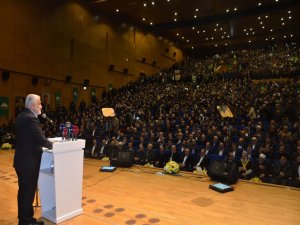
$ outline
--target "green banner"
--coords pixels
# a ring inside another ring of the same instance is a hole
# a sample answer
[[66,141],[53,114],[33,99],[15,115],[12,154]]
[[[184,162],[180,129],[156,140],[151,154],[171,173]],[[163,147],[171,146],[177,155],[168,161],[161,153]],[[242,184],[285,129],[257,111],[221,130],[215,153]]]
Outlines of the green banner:
[[107,91],[111,91],[113,88],[113,84],[108,84],[107,89]]
[[96,88],[91,88],[91,97],[92,99],[95,95],[96,97]]
[[73,102],[76,103],[77,103],[78,99],[78,89],[79,88],[75,87],[73,89]]
[[8,117],[9,113],[9,97],[0,96],[0,114],[1,118],[3,116]]
[[57,92],[59,91],[55,92],[55,104],[56,108],[61,105],[61,92]]

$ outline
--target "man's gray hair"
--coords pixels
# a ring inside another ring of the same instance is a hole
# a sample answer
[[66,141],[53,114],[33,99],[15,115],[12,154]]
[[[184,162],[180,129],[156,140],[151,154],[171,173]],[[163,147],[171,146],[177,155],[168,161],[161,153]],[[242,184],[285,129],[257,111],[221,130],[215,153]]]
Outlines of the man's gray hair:
[[26,108],[30,109],[32,104],[35,103],[35,102],[39,96],[35,94],[30,94],[28,95],[27,96],[25,102],[25,108]]

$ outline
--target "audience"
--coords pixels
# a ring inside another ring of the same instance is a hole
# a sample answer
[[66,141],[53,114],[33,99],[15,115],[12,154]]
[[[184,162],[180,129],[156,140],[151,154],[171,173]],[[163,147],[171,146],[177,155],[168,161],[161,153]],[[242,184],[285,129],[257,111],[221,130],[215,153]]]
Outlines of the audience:
[[[69,109],[62,105],[52,112],[48,107],[47,115],[54,120],[53,124],[47,123],[41,118],[46,136],[50,137],[61,136],[60,124],[68,121],[79,126],[78,137],[86,139],[86,157],[102,158],[106,156],[111,157],[116,160],[118,150],[130,151],[135,164],[143,165],[148,164],[162,168],[170,160],[178,162],[182,170],[191,171],[198,168],[207,169],[211,161],[215,159],[223,160],[229,163],[235,162],[240,166],[240,179],[249,179],[256,177],[262,181],[299,187],[300,135],[299,105],[300,101],[299,64],[299,50],[287,48],[279,49],[237,51],[202,59],[196,59],[188,58],[153,76],[145,76],[120,88],[105,92],[102,99],[89,104],[82,101],[77,109],[75,103],[70,104]],[[0,129],[2,143],[8,142],[14,145],[14,125],[11,121],[10,125],[3,125]],[[109,120],[103,117],[101,111],[105,107],[113,108],[117,117],[113,120]],[[222,117],[220,111],[231,109],[233,117],[227,118]],[[272,81],[263,81],[268,78],[291,78]]]

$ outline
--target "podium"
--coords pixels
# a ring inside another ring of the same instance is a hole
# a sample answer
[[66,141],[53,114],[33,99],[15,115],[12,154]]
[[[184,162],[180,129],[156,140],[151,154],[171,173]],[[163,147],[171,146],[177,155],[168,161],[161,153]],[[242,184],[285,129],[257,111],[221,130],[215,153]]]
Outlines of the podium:
[[44,149],[42,157],[38,183],[42,210],[42,217],[43,217],[57,224],[76,216],[82,214],[82,188],[83,166],[83,149],[85,145],[85,140],[69,141],[63,141],[62,138],[50,138],[49,140],[54,142],[53,145],[53,149]]

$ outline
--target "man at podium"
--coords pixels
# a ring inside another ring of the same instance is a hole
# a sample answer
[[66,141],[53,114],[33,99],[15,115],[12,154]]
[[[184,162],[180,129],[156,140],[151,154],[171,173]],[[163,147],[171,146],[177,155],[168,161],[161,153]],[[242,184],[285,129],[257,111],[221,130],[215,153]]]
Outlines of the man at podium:
[[41,103],[40,96],[34,94],[30,94],[26,97],[25,104],[25,110],[16,118],[16,149],[14,157],[14,166],[18,179],[19,188],[18,193],[18,213],[19,225],[43,225],[44,221],[38,221],[34,218],[33,203],[38,180],[41,160],[42,152],[43,154],[42,147],[52,149],[52,142],[48,141],[46,137],[42,133],[38,117],[41,113],[42,106]]

